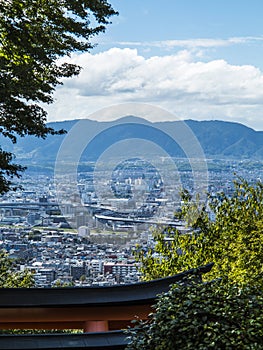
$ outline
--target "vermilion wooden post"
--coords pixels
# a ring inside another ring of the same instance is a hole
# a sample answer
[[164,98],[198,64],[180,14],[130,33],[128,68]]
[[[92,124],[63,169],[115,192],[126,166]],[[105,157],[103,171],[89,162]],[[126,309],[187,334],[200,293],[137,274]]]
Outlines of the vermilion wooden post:
[[109,330],[108,321],[86,321],[84,324],[84,332],[104,332]]

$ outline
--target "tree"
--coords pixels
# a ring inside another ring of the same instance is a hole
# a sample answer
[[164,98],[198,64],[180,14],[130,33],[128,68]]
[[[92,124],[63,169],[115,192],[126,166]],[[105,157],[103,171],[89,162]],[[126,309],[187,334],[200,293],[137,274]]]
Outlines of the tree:
[[168,229],[156,235],[156,246],[147,252],[139,248],[135,253],[137,260],[142,264],[141,271],[145,280],[171,275],[186,269],[200,266],[213,261],[214,265],[213,269],[203,277],[211,280],[204,283],[198,283],[194,280],[172,286],[169,292],[159,296],[153,312],[147,321],[137,321],[134,328],[129,330],[131,344],[126,348],[130,350],[141,349],[145,350],[202,349],[263,349],[263,249],[263,186],[261,182],[250,184],[243,179],[239,178],[234,183],[234,191],[231,197],[221,193],[214,197],[208,196],[209,207],[216,215],[215,221],[210,220],[205,207],[197,201],[193,203],[188,193],[184,191],[183,195],[184,203],[180,216],[188,221],[192,227],[192,232],[187,234],[180,234],[176,229]]
[[[93,47],[90,41],[92,37],[105,30],[111,16],[117,14],[106,0],[52,0],[48,1],[38,0],[0,0],[0,131],[3,136],[9,138],[14,144],[19,136],[33,135],[44,138],[49,134],[59,134],[64,132],[63,130],[57,131],[46,126],[47,113],[39,103],[53,103],[52,95],[56,86],[61,83],[61,78],[71,77],[80,73],[80,67],[66,62],[62,58],[70,55],[73,51],[81,52],[89,50]],[[24,168],[17,164],[13,163],[14,155],[0,148],[0,194],[16,187],[12,183],[13,177],[20,177]]]
[[59,288],[63,287],[64,288],[68,287],[72,287],[74,286],[74,282],[73,281],[67,282],[63,282],[59,279],[58,279],[54,281],[52,285],[53,288]]
[[258,350],[263,349],[263,317],[262,313],[263,305],[263,295],[262,290],[256,290],[252,287],[248,286],[240,288],[235,285],[225,284],[221,279],[207,284],[199,284],[193,281],[191,284],[183,284],[173,285],[169,292],[165,293],[159,297],[155,306],[155,312],[150,315],[148,321],[135,321],[135,327],[128,330],[130,342],[126,350],[164,350],[185,349],[208,350],[206,349],[247,350]]
[[[135,253],[136,258],[141,264],[141,272],[145,280],[171,275],[190,268],[195,268],[213,261],[215,266],[205,277],[209,279],[218,278],[228,279],[234,283],[256,285],[262,288],[263,284],[263,186],[261,182],[250,184],[243,179],[239,178],[234,181],[234,191],[231,197],[221,193],[214,197],[208,196],[209,207],[216,215],[215,221],[210,220],[204,204],[198,211],[199,215],[190,215],[195,220],[191,222],[192,230],[189,234],[182,234],[175,229],[171,228],[156,234],[156,246],[145,253],[139,246]],[[192,202],[184,197],[185,201],[181,215],[184,219],[189,217],[189,212],[196,211],[198,204]],[[171,240],[166,240],[168,235]]]
[[8,254],[4,251],[0,249],[0,288],[6,288],[29,287],[33,287],[34,285],[34,281],[33,274],[26,270],[21,272],[15,271],[15,261],[9,258]]
[[79,279],[82,285],[86,280],[86,275],[84,275],[80,276],[80,279]]

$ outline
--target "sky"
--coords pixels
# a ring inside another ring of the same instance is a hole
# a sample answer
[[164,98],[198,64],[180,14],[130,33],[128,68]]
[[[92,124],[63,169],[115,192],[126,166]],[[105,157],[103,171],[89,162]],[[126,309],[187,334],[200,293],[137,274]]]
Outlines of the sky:
[[83,69],[78,77],[71,78],[63,81],[64,85],[57,88],[54,95],[55,103],[47,108],[49,121],[55,121],[87,118],[101,120],[116,119],[110,115],[97,112],[104,108],[121,104],[150,104],[168,112],[167,115],[155,114],[149,117],[150,121],[187,119],[202,120],[222,120],[241,123],[256,130],[263,130],[263,0],[113,0],[109,1],[120,16],[112,18],[112,24],[107,26],[106,32],[94,38],[93,42],[98,45],[88,53],[75,54],[66,60],[81,65]]

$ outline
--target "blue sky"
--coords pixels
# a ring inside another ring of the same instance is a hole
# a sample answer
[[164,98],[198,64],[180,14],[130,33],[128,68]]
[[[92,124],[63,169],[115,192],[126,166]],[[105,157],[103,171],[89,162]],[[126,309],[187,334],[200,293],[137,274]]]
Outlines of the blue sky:
[[[263,54],[263,26],[262,22],[263,8],[263,2],[260,0],[219,0],[167,0],[163,1],[149,0],[116,0],[111,2],[114,7],[118,9],[120,13],[119,17],[113,20],[113,25],[108,28],[105,37],[105,42],[109,41],[109,47],[120,42],[149,42],[173,40],[209,39],[214,40],[228,40],[232,38],[243,39],[242,43],[222,46],[213,46],[209,51],[210,58],[226,58],[230,64],[254,64],[263,68],[263,63],[261,54]],[[166,50],[153,51],[153,54],[163,55],[167,54]],[[177,46],[170,53],[176,52],[181,47]],[[147,54],[141,50],[141,54]]]
[[[132,103],[145,103],[160,107],[170,112],[167,119],[185,119],[206,120],[217,119],[242,123],[258,130],[263,130],[263,0],[257,0],[140,0],[112,0],[111,4],[119,12],[119,16],[114,18],[105,33],[93,39],[98,45],[89,53],[74,56],[69,60],[84,67],[79,77],[65,81],[63,86],[58,88],[55,94],[56,103],[48,108],[50,121],[90,117],[92,113],[115,104]],[[154,116],[151,121],[158,120],[158,116]],[[166,117],[160,115],[159,119]]]

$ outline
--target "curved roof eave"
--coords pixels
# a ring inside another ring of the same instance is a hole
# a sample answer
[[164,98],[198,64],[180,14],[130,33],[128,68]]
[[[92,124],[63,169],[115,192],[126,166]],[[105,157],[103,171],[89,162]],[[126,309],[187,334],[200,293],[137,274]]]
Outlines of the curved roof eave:
[[169,277],[154,280],[146,282],[142,282],[131,284],[97,287],[77,287],[55,288],[0,288],[0,308],[39,307],[67,307],[72,306],[76,307],[87,306],[104,306],[146,304],[155,300],[157,295],[161,293],[169,290],[170,285],[180,282],[188,276],[196,274],[201,275],[210,271],[214,263],[210,263],[197,269],[191,269]]
[[98,350],[109,349],[116,350],[125,349],[128,343],[127,336],[123,331],[110,331],[109,332],[74,334],[49,334],[27,335],[0,335],[0,349],[5,350],[12,350],[51,349],[49,350],[56,349],[79,349]]

